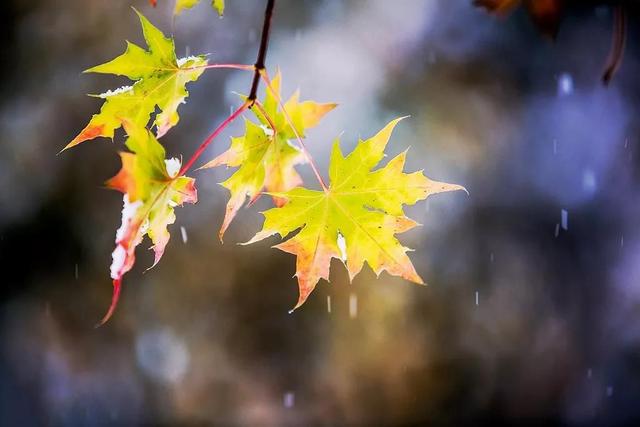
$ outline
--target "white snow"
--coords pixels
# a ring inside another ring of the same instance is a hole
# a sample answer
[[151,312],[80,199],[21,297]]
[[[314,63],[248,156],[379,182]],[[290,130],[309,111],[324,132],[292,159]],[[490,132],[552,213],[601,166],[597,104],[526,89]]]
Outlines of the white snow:
[[270,138],[271,137],[274,135],[274,130],[269,127],[264,125],[260,125],[260,127],[263,131],[266,136]]
[[198,61],[201,59],[197,56],[190,55],[192,56],[188,56],[181,58],[177,59],[177,63],[178,67],[182,67],[185,64],[190,61]]
[[297,141],[295,142],[294,142],[291,140],[286,140],[287,144],[294,149],[299,152],[302,152],[302,150],[299,146]]
[[123,197],[122,222],[116,233],[116,243],[119,243],[122,239],[130,222],[133,218],[137,212],[138,208],[142,206],[142,201],[137,201],[133,203],[129,202],[128,194],[125,194]]
[[116,279],[120,278],[121,274],[120,273],[123,267],[126,260],[126,250],[122,245],[118,244],[112,253],[112,262],[110,268],[111,279]]
[[111,278],[115,279],[119,278],[123,266],[126,260],[126,249],[119,243],[124,237],[127,229],[131,221],[134,217],[137,211],[142,205],[142,201],[138,201],[133,203],[129,202],[128,194],[123,195],[122,222],[116,233],[116,247],[112,253],[112,261],[110,269]]
[[105,92],[98,95],[98,97],[103,98],[103,99],[109,97],[124,93],[130,92],[133,88],[133,86],[123,86],[119,88],[114,90],[109,90]]
[[346,245],[346,241],[343,235],[339,232],[338,233],[337,240],[337,244],[341,254],[341,260],[346,263],[347,258]]
[[165,159],[165,164],[166,170],[169,176],[172,178],[176,177],[180,170],[181,166],[181,162],[178,158],[174,157],[169,159]]

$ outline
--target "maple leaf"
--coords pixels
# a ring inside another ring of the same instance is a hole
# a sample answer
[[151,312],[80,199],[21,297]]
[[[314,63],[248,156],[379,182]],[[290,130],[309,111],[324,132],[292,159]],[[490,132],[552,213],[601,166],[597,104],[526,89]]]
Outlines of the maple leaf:
[[[195,6],[201,0],[176,0],[174,11],[174,15],[178,15],[185,9],[189,9]],[[211,4],[215,11],[216,10],[219,16],[222,16],[224,13],[225,4],[225,0],[212,0]]]
[[118,299],[123,276],[132,268],[135,262],[135,249],[141,242],[144,236],[148,235],[152,242],[155,258],[152,267],[159,263],[170,237],[167,226],[175,222],[174,207],[187,203],[197,203],[197,193],[194,179],[178,175],[182,163],[176,158],[166,159],[164,149],[151,132],[132,123],[124,121],[124,126],[128,136],[125,144],[132,152],[120,152],[122,167],[118,174],[105,183],[108,187],[123,192],[122,223],[116,234],[116,246],[112,254],[111,275],[114,287],[111,305],[101,324],[107,321],[115,309]]
[[346,157],[342,154],[338,140],[334,143],[329,166],[330,185],[326,191],[317,191],[300,187],[277,195],[287,200],[284,206],[270,209],[263,213],[265,217],[263,228],[247,244],[256,242],[276,234],[283,238],[299,229],[297,234],[274,247],[297,256],[296,274],[299,286],[299,298],[295,308],[303,304],[321,277],[328,281],[331,258],[341,259],[345,264],[351,280],[360,272],[366,261],[377,275],[384,271],[419,284],[423,284],[406,253],[409,249],[401,245],[395,236],[414,227],[419,224],[404,215],[403,205],[411,205],[436,193],[466,189],[458,185],[432,181],[420,171],[407,174],[403,172],[406,155],[406,151],[397,156],[381,168],[371,171],[384,158],[384,151],[392,131],[400,119],[392,121],[374,136],[366,141],[360,141],[354,150]]
[[[283,111],[279,111],[280,87],[281,77],[278,73],[267,90],[263,104],[264,114],[257,108],[252,109],[262,124],[261,126],[249,121],[245,121],[245,135],[232,139],[230,149],[200,168],[205,169],[222,165],[239,168],[232,176],[221,184],[230,191],[231,195],[226,208],[225,217],[219,233],[220,240],[240,208],[249,197],[249,204],[256,200],[264,188],[271,193],[283,192],[302,184],[302,179],[296,171],[295,166],[305,161],[305,155],[289,141],[294,139],[296,133],[303,138],[306,129],[316,126],[322,117],[337,106],[331,103],[321,104],[310,101],[300,102],[298,91],[283,105],[295,129],[290,125]],[[278,197],[274,197],[275,205],[282,205],[285,201]]]
[[185,87],[187,83],[197,80],[203,72],[207,62],[203,56],[194,56],[178,59],[175,54],[174,42],[153,25],[140,13],[134,9],[139,17],[149,51],[145,50],[129,41],[125,53],[106,63],[89,69],[84,72],[113,74],[125,76],[136,82],[131,86],[126,86],[97,96],[105,100],[99,114],[94,115],[87,126],[64,148],[67,149],[80,143],[100,136],[113,138],[114,131],[120,127],[124,120],[140,127],[146,127],[153,112],[158,106],[161,111],[155,118],[154,124],[157,128],[157,136],[160,137],[178,123],[179,117],[177,110],[180,104],[184,103],[188,93]]

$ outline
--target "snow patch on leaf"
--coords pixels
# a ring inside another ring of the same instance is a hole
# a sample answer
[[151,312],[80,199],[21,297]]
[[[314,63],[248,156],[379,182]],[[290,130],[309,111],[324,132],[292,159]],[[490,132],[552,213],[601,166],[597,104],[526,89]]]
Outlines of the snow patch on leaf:
[[187,63],[191,61],[193,62],[197,62],[201,61],[201,58],[198,56],[194,56],[193,55],[189,56],[180,58],[177,59],[177,63],[178,67],[182,67]]
[[117,89],[113,90],[108,90],[105,92],[98,95],[97,96],[97,97],[105,99],[106,98],[117,95],[130,92],[133,90],[133,86],[129,85],[130,86],[123,86]]
[[172,158],[164,160],[167,173],[171,178],[175,178],[179,172],[181,167],[181,162],[178,158],[174,157]]
[[111,279],[117,279],[125,263],[127,255],[126,249],[121,245],[117,245],[112,254],[112,263],[110,268],[111,274]]
[[131,203],[129,200],[129,195],[125,193],[123,197],[123,201],[122,218],[121,225],[116,232],[116,244],[124,238],[126,230],[133,219],[136,213],[139,208],[143,203],[139,200],[135,202]]
[[130,202],[128,194],[124,194],[123,198],[122,221],[120,226],[116,232],[116,240],[115,238],[116,247],[112,254],[112,263],[110,269],[112,279],[120,279],[125,272],[128,271],[127,266],[129,254],[126,244],[127,238],[131,230],[131,226],[135,218],[139,208],[143,205],[142,201]]
[[263,131],[266,136],[269,137],[273,137],[274,133],[273,129],[265,125],[260,125],[260,127]]
[[337,245],[340,251],[341,256],[341,260],[345,263],[347,259],[346,242],[346,241],[342,233],[338,232],[337,243]]

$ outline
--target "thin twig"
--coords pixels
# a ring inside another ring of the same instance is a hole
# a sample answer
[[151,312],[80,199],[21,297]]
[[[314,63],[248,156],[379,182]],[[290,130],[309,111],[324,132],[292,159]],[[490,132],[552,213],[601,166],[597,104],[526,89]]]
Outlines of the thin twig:
[[201,67],[204,68],[230,68],[248,70],[254,70],[254,74],[250,94],[246,101],[223,122],[207,137],[189,160],[184,165],[180,171],[179,176],[184,175],[201,155],[207,147],[218,135],[221,132],[243,112],[247,109],[253,106],[257,97],[257,90],[260,79],[261,71],[265,69],[265,62],[267,53],[271,23],[275,4],[275,0],[267,0],[267,3],[263,25],[261,39],[256,63],[254,66],[239,64],[213,64]]
[[257,98],[257,92],[259,84],[261,71],[265,69],[265,63],[268,47],[271,24],[273,14],[273,10],[275,5],[275,0],[268,0],[265,12],[260,45],[257,58],[255,65],[255,69],[252,83],[248,99],[252,106]]
[[255,66],[246,64],[208,64],[208,65],[193,67],[184,69],[184,70],[213,69],[235,69],[242,70],[251,71],[255,70]]
[[246,101],[228,117],[206,138],[188,161],[184,165],[181,169],[178,176],[184,175],[201,155],[207,147],[218,135],[220,133],[241,114],[249,107],[249,103],[250,102]]

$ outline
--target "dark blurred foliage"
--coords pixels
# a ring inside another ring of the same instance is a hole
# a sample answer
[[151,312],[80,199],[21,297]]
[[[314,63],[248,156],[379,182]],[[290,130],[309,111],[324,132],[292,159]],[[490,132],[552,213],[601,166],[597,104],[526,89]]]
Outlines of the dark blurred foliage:
[[[169,0],[151,9],[147,1],[7,0],[2,7],[0,66],[0,263],[3,273],[0,313],[0,425],[194,425],[532,425],[621,426],[640,422],[640,193],[639,130],[640,18],[630,7],[624,64],[607,89],[600,83],[603,61],[610,49],[613,15],[610,5],[584,4],[565,15],[554,44],[540,37],[523,8],[498,19],[473,6],[471,0],[278,1],[268,67],[281,67],[286,93],[300,87],[303,98],[341,103],[309,137],[309,146],[320,164],[326,167],[330,142],[340,132],[346,150],[396,116],[411,114],[390,141],[391,156],[411,146],[408,170],[424,169],[433,178],[465,185],[471,195],[445,193],[407,211],[425,226],[403,236],[427,288],[366,270],[351,285],[339,261],[332,265],[332,284],[321,283],[301,310],[287,314],[297,298],[293,257],[269,248],[273,242],[238,247],[259,228],[268,199],[241,213],[222,246],[216,238],[227,192],[217,185],[231,171],[197,172],[200,203],[179,209],[170,244],[160,265],[145,273],[152,255],[140,248],[137,267],[126,277],[121,304],[109,324],[94,330],[110,299],[109,265],[123,200],[101,184],[117,171],[123,137],[90,142],[57,156],[58,151],[83,127],[100,103],[83,95],[124,85],[123,79],[79,73],[122,52],[125,39],[142,42],[132,4],[167,32],[175,34],[179,54],[210,52],[212,62],[252,62],[255,58],[264,4],[256,0],[229,0],[224,19],[218,19],[206,2],[173,21]],[[190,87],[191,97],[181,108],[181,124],[162,139],[171,155],[188,155],[213,128],[248,89],[251,76],[242,72],[211,71]],[[212,159],[243,126],[236,122],[203,159]]]

